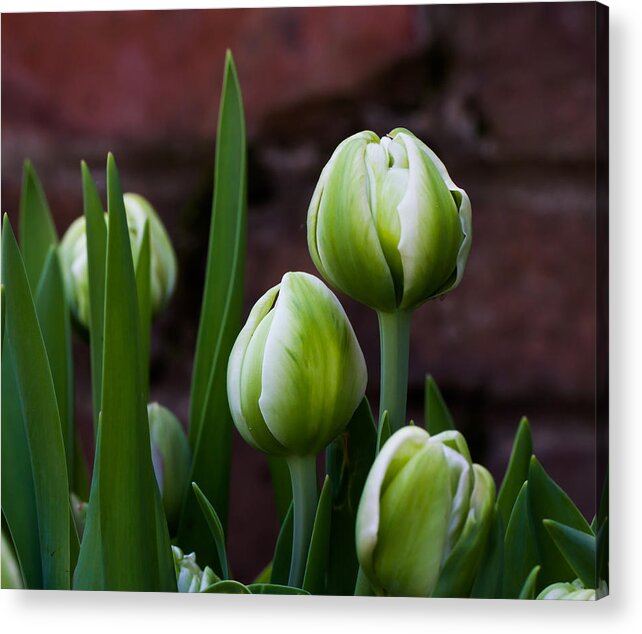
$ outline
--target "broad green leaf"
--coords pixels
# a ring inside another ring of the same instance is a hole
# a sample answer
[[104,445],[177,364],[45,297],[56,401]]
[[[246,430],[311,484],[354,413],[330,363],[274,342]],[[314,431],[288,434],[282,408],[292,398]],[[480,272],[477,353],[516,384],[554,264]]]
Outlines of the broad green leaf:
[[87,164],[83,161],[81,165],[84,213],[86,230],[88,278],[89,288],[89,321],[91,365],[92,397],[94,420],[94,434],[97,434],[98,423],[102,392],[102,376],[105,299],[105,272],[106,262],[107,232],[102,205],[92,177]]
[[285,595],[309,595],[310,593],[305,590],[299,588],[283,585],[263,583],[255,583],[247,586],[247,587],[251,594]]
[[575,580],[575,574],[560,552],[543,523],[544,519],[554,520],[565,525],[588,534],[592,534],[590,526],[569,497],[549,476],[533,455],[530,463],[528,479],[530,512],[532,517],[532,523],[539,556],[538,562],[542,567],[538,580],[539,590],[553,583],[563,581],[571,581]]
[[196,483],[191,483],[202,511],[204,515],[211,533],[212,539],[214,540],[219,561],[220,577],[224,580],[228,579],[229,573],[224,532],[219,518],[214,508],[202,492]]
[[70,588],[69,513],[69,490],[64,443],[52,376],[26,272],[11,225],[5,215],[2,234],[2,278],[5,286],[6,314],[5,320],[6,334],[11,343],[18,389],[21,401],[30,454],[38,519],[43,587],[47,589],[66,589]]
[[470,595],[473,598],[498,598],[502,596],[502,586],[504,563],[504,527],[501,514],[495,506],[494,523],[491,528],[488,541],[485,552],[476,575]]
[[537,550],[529,507],[529,493],[530,483],[525,481],[518,495],[509,520],[504,541],[504,568],[502,594],[504,598],[517,598],[527,577],[534,567],[539,563]]
[[[196,348],[191,390],[189,438],[193,453],[193,461],[190,480],[201,483],[204,493],[216,508],[224,529],[227,525],[232,422],[227,399],[226,378],[228,357],[241,326],[247,214],[246,187],[246,145],[243,106],[239,83],[231,54],[227,53],[219,115],[214,176],[214,192],[205,284]],[[190,487],[186,494],[177,540],[185,548],[199,553],[199,560],[205,563],[213,562],[217,554],[206,524]]]
[[353,415],[345,431],[333,441],[326,451],[326,468],[332,487],[333,502],[330,546],[326,587],[326,593],[334,595],[351,595],[354,589],[359,566],[355,546],[355,528],[356,516],[364,485],[375,456],[377,437],[376,428],[368,401],[365,397]]
[[427,431],[432,435],[438,434],[443,431],[455,429],[455,425],[451,415],[447,406],[436,383],[431,375],[427,375],[425,382],[425,423]]
[[11,535],[26,587],[32,589],[41,589],[43,585],[36,500],[29,449],[10,341],[8,341],[5,332],[2,357],[1,394],[1,489],[2,511]]
[[498,494],[497,505],[502,517],[505,526],[507,526],[513,506],[523,484],[527,480],[530,461],[533,451],[531,434],[528,420],[524,417],[520,422],[516,433],[508,465]]
[[377,455],[383,446],[391,436],[391,431],[389,417],[388,412],[384,411],[381,415],[377,432]]
[[271,456],[267,455],[267,460],[270,472],[272,484],[279,521],[282,522],[286,515],[292,501],[292,491],[290,473],[285,458],[278,456]]
[[236,594],[250,594],[250,591],[246,585],[234,580],[224,580],[213,584],[200,591],[203,593],[213,593]]
[[596,571],[596,540],[594,536],[546,518],[543,523],[549,534],[566,561],[586,588],[597,588]]
[[144,403],[149,401],[149,376],[150,354],[150,345],[152,314],[151,305],[151,254],[149,221],[145,220],[140,249],[136,266],[136,281],[140,322],[141,377]]
[[35,296],[35,305],[53,379],[67,461],[67,472],[70,477],[70,488],[73,489],[75,428],[73,402],[73,365],[71,341],[71,330],[69,310],[66,300],[63,279],[57,249],[52,246],[49,251]]
[[312,594],[324,594],[326,577],[331,532],[332,506],[332,489],[329,476],[326,476],[319,500],[314,523],[303,582],[303,589]]
[[30,161],[26,160],[23,167],[23,177],[20,201],[19,229],[20,235],[20,245],[24,261],[24,265],[31,290],[34,294],[43,269],[50,246],[57,244],[58,238],[44,190],[36,173]]
[[281,526],[281,529],[277,541],[273,560],[272,571],[270,582],[277,585],[288,585],[290,564],[292,554],[293,534],[293,506],[291,505]]
[[[106,271],[102,398],[97,450],[86,524],[75,581],[76,588],[142,591],[176,591],[174,565],[167,529],[152,465],[147,410],[141,387],[139,320],[135,276],[121,186],[113,156],[109,155],[107,163],[108,213],[108,238]],[[98,564],[91,559],[100,559]]]
[[526,578],[517,598],[525,600],[534,600],[536,597],[537,580],[541,567],[537,564],[530,572]]

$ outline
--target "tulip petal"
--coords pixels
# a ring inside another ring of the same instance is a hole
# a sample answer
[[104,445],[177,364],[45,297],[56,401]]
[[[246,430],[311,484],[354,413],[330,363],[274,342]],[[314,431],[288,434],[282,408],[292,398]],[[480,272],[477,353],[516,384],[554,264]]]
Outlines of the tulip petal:
[[319,452],[345,427],[364,395],[367,376],[364,358],[353,330],[341,305],[332,292],[317,278],[306,273],[287,273],[282,279],[280,292],[274,308],[274,316],[265,346],[262,371],[262,389],[259,405],[267,426],[274,437],[294,455],[308,455]]

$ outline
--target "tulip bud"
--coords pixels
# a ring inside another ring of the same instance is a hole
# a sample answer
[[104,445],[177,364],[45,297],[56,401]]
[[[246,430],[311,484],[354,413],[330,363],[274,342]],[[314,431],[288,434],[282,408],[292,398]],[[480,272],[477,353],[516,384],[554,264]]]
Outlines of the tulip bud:
[[[167,304],[173,293],[176,281],[177,269],[176,256],[168,235],[155,210],[145,198],[137,194],[127,193],[124,198],[130,240],[134,262],[137,261],[141,246],[145,221],[149,221],[151,261],[151,278],[150,295],[153,314],[157,314]],[[89,324],[89,289],[85,217],[81,216],[72,223],[63,237],[60,250],[65,280],[66,292],[71,310],[77,322],[88,329]]]
[[568,600],[591,601],[596,599],[596,589],[586,588],[578,579],[571,583],[563,582],[553,583],[539,593],[536,600]]
[[179,547],[172,546],[177,583],[178,592],[200,592],[214,583],[221,580],[212,570],[208,565],[202,570],[196,561],[195,553],[185,555]]
[[427,300],[450,291],[460,283],[470,249],[472,236],[470,201],[465,191],[455,185],[439,158],[422,142],[408,130],[397,128],[381,139],[371,131],[360,132],[343,141],[337,148],[322,172],[310,204],[307,224],[309,250],[316,267],[328,283],[361,302],[379,311],[411,310]]
[[432,437],[423,429],[409,425],[390,437],[375,460],[364,487],[357,515],[356,530],[357,553],[362,569],[376,593],[381,595],[426,597],[433,596],[441,583],[444,590],[464,595],[469,588],[484,548],[494,504],[495,490],[492,478],[482,466],[472,464],[466,443],[462,435],[454,431],[443,432]]
[[365,361],[353,330],[341,305],[332,292],[318,279],[306,272],[285,273],[280,284],[267,291],[254,306],[232,349],[228,364],[227,385],[230,408],[237,429],[248,443],[265,453],[287,456],[310,456],[321,450],[343,430],[363,397],[367,379]]
[[191,452],[188,440],[180,421],[166,408],[156,403],[150,403],[148,407],[148,413],[153,466],[160,492],[170,532],[172,535],[177,527],[184,493],[188,483],[191,459]]
[[23,589],[24,586],[19,564],[12,543],[6,533],[3,525],[0,540],[0,587],[3,589]]

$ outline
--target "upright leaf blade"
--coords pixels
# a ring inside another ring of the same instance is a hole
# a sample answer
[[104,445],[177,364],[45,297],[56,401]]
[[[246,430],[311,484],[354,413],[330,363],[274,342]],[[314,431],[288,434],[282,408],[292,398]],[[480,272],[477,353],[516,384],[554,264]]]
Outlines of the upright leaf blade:
[[537,580],[541,567],[537,564],[530,572],[526,578],[517,598],[523,600],[534,600],[536,597]]
[[89,319],[91,364],[92,398],[94,418],[94,432],[97,433],[102,391],[102,359],[104,328],[105,296],[105,270],[106,264],[107,230],[102,205],[92,177],[87,164],[83,161],[81,165],[84,213],[86,230],[88,278],[89,288]]
[[497,505],[505,526],[507,526],[513,506],[523,484],[528,477],[528,470],[533,449],[530,428],[527,418],[523,417],[519,424],[515,437],[507,469],[498,494]]
[[332,512],[332,490],[330,480],[327,475],[319,499],[316,513],[303,582],[303,589],[312,594],[324,594],[330,542],[330,535]]
[[[228,51],[225,69],[219,114],[214,180],[214,193],[205,285],[197,342],[191,392],[189,437],[193,452],[193,461],[190,481],[200,482],[205,494],[215,507],[225,528],[227,522],[232,421],[227,400],[226,377],[228,357],[241,325],[244,267],[246,244],[246,150],[244,113],[240,88],[232,57]],[[186,549],[197,551],[200,562],[209,563],[217,556],[207,527],[190,487],[187,493],[178,532],[179,543]]]
[[504,527],[501,514],[496,505],[494,516],[493,524],[490,531],[489,538],[485,553],[482,559],[474,581],[470,596],[473,598],[497,598],[501,596],[504,564]]
[[140,325],[141,384],[143,391],[143,399],[146,404],[149,399],[149,381],[150,345],[152,314],[151,303],[151,253],[149,220],[145,220],[140,249],[136,265],[136,280]]
[[50,248],[35,296],[36,310],[48,358],[54,385],[66,455],[67,471],[70,481],[70,488],[73,488],[75,430],[73,404],[73,364],[71,344],[71,328],[69,311],[65,296],[64,286],[58,253],[55,247]]
[[288,583],[293,540],[293,506],[291,505],[283,521],[277,541],[274,555],[270,583],[278,585],[287,585]]
[[574,572],[586,588],[596,588],[598,584],[596,572],[596,540],[594,536],[552,520],[544,519],[543,523],[561,553]]
[[[106,272],[102,399],[97,452],[86,526],[78,566],[77,587],[101,587],[112,590],[155,591],[169,591],[177,589],[167,527],[159,510],[161,504],[152,465],[147,407],[142,397],[140,360],[139,321],[135,276],[121,187],[115,162],[111,154],[108,158],[107,170],[109,222]],[[88,560],[100,553],[102,567]]]
[[13,349],[18,389],[22,403],[24,419],[30,453],[38,518],[43,587],[49,589],[68,589],[70,585],[70,545],[69,488],[64,444],[53,381],[42,334],[39,325],[26,271],[11,225],[5,215],[2,236],[2,276],[5,287],[6,313],[5,322],[6,332]]
[[50,246],[57,244],[58,240],[57,234],[43,188],[31,162],[27,160],[24,164],[19,216],[20,242],[27,277],[33,294],[40,278]]
[[431,375],[427,375],[425,385],[425,423],[427,431],[432,435],[438,434],[443,431],[455,429],[454,421],[446,404],[436,383]]
[[191,483],[206,520],[216,547],[219,561],[221,574],[219,576],[224,580],[229,579],[229,573],[226,550],[224,532],[219,518],[214,508],[204,495],[196,483]]

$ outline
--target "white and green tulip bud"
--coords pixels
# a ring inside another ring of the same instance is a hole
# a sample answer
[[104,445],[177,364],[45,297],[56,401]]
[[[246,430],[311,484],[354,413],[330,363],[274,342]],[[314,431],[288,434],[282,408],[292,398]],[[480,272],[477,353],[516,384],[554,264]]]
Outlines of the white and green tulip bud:
[[566,600],[589,601],[596,600],[596,590],[591,588],[585,588],[579,579],[571,583],[565,582],[560,582],[552,584],[547,587],[537,596],[537,600]]
[[177,527],[184,494],[188,484],[191,460],[191,451],[186,434],[180,422],[172,412],[157,403],[149,403],[148,412],[152,459],[155,475],[159,488],[170,533],[173,534]]
[[221,580],[208,565],[202,570],[196,561],[195,552],[185,555],[181,549],[176,546],[172,546],[172,550],[176,575],[178,592],[187,593],[201,592],[209,586]]
[[20,568],[13,546],[3,527],[1,533],[0,540],[0,587],[3,589],[23,589],[24,585]]
[[356,521],[356,538],[357,552],[362,571],[378,595],[426,597],[445,594],[455,596],[467,593],[484,549],[492,517],[496,489],[491,476],[484,468],[472,463],[466,442],[461,434],[455,431],[446,431],[431,437],[425,430],[410,425],[393,434],[383,447],[374,462],[363,490]]
[[268,454],[287,456],[309,456],[318,453],[344,429],[363,397],[367,378],[364,358],[351,325],[340,303],[331,291],[317,277],[301,272],[285,273],[280,284],[267,291],[255,304],[233,347],[228,364],[227,384],[229,405],[237,429],[249,444]]
[[[152,312],[155,316],[164,308],[173,294],[176,282],[177,270],[176,255],[166,230],[152,205],[143,196],[127,192],[124,196],[125,207],[134,264],[137,262],[142,242],[145,222],[149,222],[151,263],[151,281],[150,292]],[[63,237],[60,250],[67,297],[72,312],[77,322],[85,328],[89,328],[89,287],[85,217],[81,216],[72,223]],[[107,224],[107,214],[105,220]]]
[[472,234],[470,201],[465,191],[454,184],[441,160],[421,141],[408,130],[397,128],[381,139],[374,132],[364,131],[349,137],[338,146],[322,172],[310,204],[307,221],[309,250],[316,267],[327,282],[357,300],[379,311],[411,310],[427,300],[450,291],[460,283],[471,245]]

